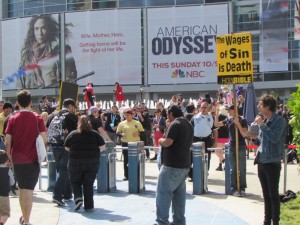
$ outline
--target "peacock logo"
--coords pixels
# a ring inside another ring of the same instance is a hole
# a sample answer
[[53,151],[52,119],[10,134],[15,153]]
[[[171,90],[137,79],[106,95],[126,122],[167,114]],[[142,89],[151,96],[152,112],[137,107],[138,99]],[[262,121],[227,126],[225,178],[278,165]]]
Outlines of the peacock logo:
[[171,77],[174,78],[184,78],[185,76],[185,72],[184,71],[180,69],[175,69],[177,70],[173,71]]

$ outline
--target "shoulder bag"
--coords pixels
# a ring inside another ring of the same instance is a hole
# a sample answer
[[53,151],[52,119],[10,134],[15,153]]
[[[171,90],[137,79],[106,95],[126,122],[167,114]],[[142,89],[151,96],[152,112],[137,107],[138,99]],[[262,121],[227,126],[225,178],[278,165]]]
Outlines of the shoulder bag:
[[44,161],[47,155],[45,144],[43,139],[39,132],[38,120],[36,117],[37,121],[37,125],[38,135],[36,139],[36,147],[38,159],[39,164],[40,163]]

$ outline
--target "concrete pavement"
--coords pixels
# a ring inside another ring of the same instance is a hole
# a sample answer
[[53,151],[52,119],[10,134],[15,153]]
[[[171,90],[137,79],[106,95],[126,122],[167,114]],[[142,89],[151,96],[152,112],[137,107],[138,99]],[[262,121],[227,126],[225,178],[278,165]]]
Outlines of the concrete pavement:
[[[155,196],[158,172],[156,162],[146,162],[146,191],[140,194],[128,194],[128,181],[122,181],[123,175],[123,162],[117,161],[117,191],[113,193],[98,194],[95,189],[95,210],[92,212],[86,212],[82,209],[78,212],[73,211],[74,205],[73,201],[67,203],[66,207],[59,207],[50,201],[52,198],[51,193],[39,190],[38,185],[34,194],[34,201],[31,219],[32,225],[58,225],[101,224],[105,225],[116,224],[141,225],[152,225],[155,221]],[[261,189],[257,174],[257,166],[253,165],[254,154],[250,152],[250,159],[247,160],[247,196],[243,198],[225,195],[225,182],[224,184],[225,173],[220,171],[215,171],[217,164],[217,157],[213,154],[209,173],[208,186],[209,190],[207,194],[196,196],[192,195],[192,183],[187,181],[187,194],[186,211],[187,225],[209,224],[214,225],[245,225],[243,224],[257,225],[261,224],[263,217],[263,204],[261,196]],[[298,173],[296,164],[288,164],[287,188],[296,192],[300,189]],[[6,224],[9,225],[16,225],[21,214],[18,199],[16,196],[11,195],[11,217]],[[47,168],[42,167],[42,190],[47,190]],[[283,168],[280,183],[280,192],[283,193]],[[120,160],[120,155],[118,152],[118,157]]]

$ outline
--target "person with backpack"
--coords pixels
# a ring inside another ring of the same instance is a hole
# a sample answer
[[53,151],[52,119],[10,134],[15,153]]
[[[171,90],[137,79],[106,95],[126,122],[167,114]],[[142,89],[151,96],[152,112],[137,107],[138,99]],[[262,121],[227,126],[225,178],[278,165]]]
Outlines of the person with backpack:
[[55,164],[57,172],[57,177],[53,192],[53,197],[52,202],[57,204],[60,206],[64,206],[66,201],[72,199],[72,191],[68,173],[67,166],[69,158],[69,152],[65,150],[64,146],[64,142],[67,135],[72,131],[77,129],[78,118],[75,114],[76,105],[74,99],[68,98],[63,101],[63,108],[59,112],[55,112],[50,115],[47,122],[46,126],[48,129],[48,141],[50,145],[50,150],[52,150],[55,161]]

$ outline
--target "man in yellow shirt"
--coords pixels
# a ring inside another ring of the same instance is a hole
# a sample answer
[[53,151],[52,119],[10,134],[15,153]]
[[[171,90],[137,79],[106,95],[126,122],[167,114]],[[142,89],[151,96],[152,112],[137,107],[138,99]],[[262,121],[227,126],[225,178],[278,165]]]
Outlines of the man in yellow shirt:
[[12,113],[13,105],[7,102],[3,104],[3,112],[0,113],[0,135],[3,136],[3,128],[4,122],[7,116],[11,113]]
[[[129,110],[124,111],[124,116],[126,120],[123,121],[119,123],[116,133],[120,136],[121,136],[121,143],[122,147],[128,147],[128,142],[135,142],[140,141],[140,133],[145,131],[144,130],[141,123],[140,122],[133,119],[133,112],[131,109],[127,109]],[[127,150],[122,150],[122,151],[124,158],[124,176],[123,181],[128,180],[128,150],[126,149]]]

